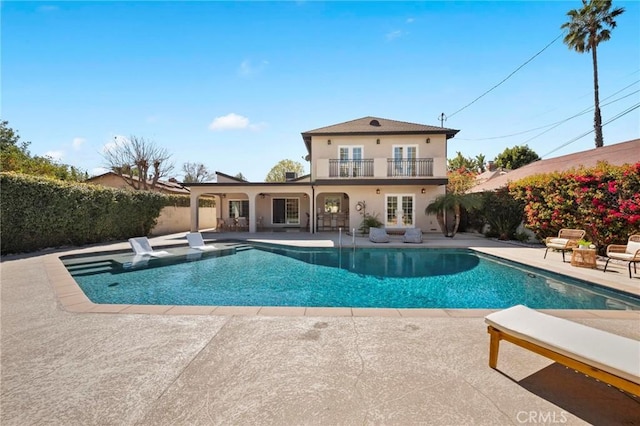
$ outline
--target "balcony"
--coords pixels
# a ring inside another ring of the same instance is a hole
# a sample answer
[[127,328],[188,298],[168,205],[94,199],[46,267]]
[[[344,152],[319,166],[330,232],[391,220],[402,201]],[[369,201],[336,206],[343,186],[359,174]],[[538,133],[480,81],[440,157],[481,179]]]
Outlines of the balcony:
[[351,160],[345,160],[321,158],[313,161],[312,167],[315,171],[314,179],[334,179],[339,180],[356,179],[360,180],[367,179],[404,179],[408,178],[423,179],[428,178],[445,179],[447,171],[447,159],[443,157],[435,158],[398,159],[388,158],[382,158]]
[[336,178],[372,177],[374,176],[374,159],[348,160],[329,159],[329,177]]
[[433,158],[411,159],[393,159],[389,158],[387,161],[387,177],[433,177]]

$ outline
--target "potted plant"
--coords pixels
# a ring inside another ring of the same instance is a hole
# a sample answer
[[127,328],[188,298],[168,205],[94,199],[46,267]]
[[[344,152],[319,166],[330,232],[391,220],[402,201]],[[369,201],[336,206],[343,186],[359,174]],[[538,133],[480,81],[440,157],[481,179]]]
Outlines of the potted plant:
[[580,239],[577,243],[578,243],[578,247],[581,249],[594,249],[595,247],[595,245],[590,241],[588,241],[584,239]]

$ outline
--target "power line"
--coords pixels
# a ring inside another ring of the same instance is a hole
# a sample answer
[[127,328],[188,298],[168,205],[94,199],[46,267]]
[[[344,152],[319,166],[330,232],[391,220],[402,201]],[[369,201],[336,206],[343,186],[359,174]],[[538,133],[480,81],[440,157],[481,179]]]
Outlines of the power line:
[[[591,111],[596,107],[589,107],[574,115],[558,122],[550,128],[530,138],[522,143],[525,144],[534,139],[548,132],[570,120],[577,117],[585,114]],[[603,107],[611,104],[628,97],[639,92],[640,90],[636,90],[636,91],[614,100],[607,103],[602,104]]]
[[[481,138],[465,139],[467,138],[456,138],[457,140],[468,141],[479,141],[499,139],[522,135],[530,132],[546,128],[551,126],[555,126],[563,123],[571,119],[579,116],[594,109],[592,105],[591,107],[588,107],[579,113],[566,119],[565,119],[548,124],[540,126],[530,129],[510,134],[504,135]],[[601,100],[604,101],[612,97],[634,85],[640,82],[640,80],[636,80],[630,84],[606,97]],[[636,93],[639,91],[636,91],[615,100],[611,102],[600,105],[603,106],[609,105],[619,100],[623,99]]]
[[[548,153],[547,153],[540,157],[543,158],[551,154],[588,135],[594,132],[594,129],[593,129],[580,135],[562,144]],[[631,112],[640,107],[640,103],[637,103],[608,120],[602,124],[602,128],[603,127],[612,122],[626,115]]]
[[483,97],[501,85],[511,77],[522,68],[538,56],[554,43],[561,37],[564,35],[564,31],[561,34],[548,44],[541,50],[517,68],[512,72],[505,78],[497,84],[479,96],[471,102],[448,116],[448,118],[452,117],[463,110],[470,106]]

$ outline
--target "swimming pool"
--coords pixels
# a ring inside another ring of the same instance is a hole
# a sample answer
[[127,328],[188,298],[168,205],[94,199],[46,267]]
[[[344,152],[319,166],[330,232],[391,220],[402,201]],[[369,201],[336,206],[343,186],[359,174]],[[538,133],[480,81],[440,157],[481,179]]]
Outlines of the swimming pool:
[[255,306],[355,307],[400,308],[502,309],[520,303],[535,309],[640,309],[640,299],[574,279],[499,259],[467,249],[399,248],[302,248],[262,244],[224,244],[220,250],[204,253],[175,249],[176,256],[156,259],[134,259],[131,254],[101,254],[91,257],[70,256],[61,259],[90,301],[101,304]]

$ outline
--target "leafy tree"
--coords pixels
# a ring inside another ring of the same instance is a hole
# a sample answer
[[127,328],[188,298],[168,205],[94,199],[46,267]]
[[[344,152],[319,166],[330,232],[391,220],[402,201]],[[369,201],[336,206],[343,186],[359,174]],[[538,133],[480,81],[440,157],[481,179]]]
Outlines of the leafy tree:
[[234,176],[236,178],[246,182],[248,181],[246,177],[240,172]]
[[194,163],[188,162],[183,164],[182,169],[184,173],[184,177],[183,181],[187,183],[208,182],[214,180],[215,176],[209,172],[206,166],[201,163]]
[[482,173],[486,171],[486,167],[485,165],[486,161],[486,157],[484,154],[480,154],[475,157],[475,159],[479,174],[480,173]]
[[448,160],[448,168],[450,171],[462,169],[473,170],[477,170],[478,168],[477,160],[470,157],[464,157],[458,150],[456,157]]
[[526,145],[521,146],[516,146],[512,148],[507,148],[500,154],[494,160],[497,166],[500,167],[513,170],[535,161],[540,160],[540,158],[537,153],[531,149]]
[[301,175],[305,173],[304,166],[300,163],[292,160],[286,159],[279,162],[270,170],[265,179],[265,182],[286,182],[286,172],[294,172],[298,175]]
[[448,180],[446,192],[458,194],[463,194],[473,186],[475,182],[475,173],[468,170],[463,167],[457,170],[451,171],[447,173]]
[[106,161],[109,168],[117,174],[122,177],[125,182],[136,190],[153,190],[161,177],[167,176],[170,171],[173,170],[173,164],[168,162],[171,156],[166,149],[159,147],[152,142],[140,137],[132,136],[127,140],[116,140],[115,144],[104,152],[103,156]]
[[611,10],[612,0],[582,0],[583,7],[579,9],[573,9],[566,13],[571,19],[560,27],[569,31],[564,38],[564,42],[569,48],[581,53],[592,51],[594,86],[594,115],[595,147],[603,147],[602,122],[599,99],[597,56],[597,47],[600,42],[609,40],[611,35],[610,31],[607,27],[612,29],[616,27],[615,18],[624,12],[624,8],[618,8]]
[[6,172],[11,171],[26,174],[53,177],[61,180],[76,181],[82,181],[88,179],[88,174],[74,167],[63,164],[59,164],[51,158],[46,156],[34,156],[32,157],[28,149],[30,142],[24,141],[20,141],[20,137],[18,133],[8,126],[8,121],[0,121],[0,148],[1,170]]

